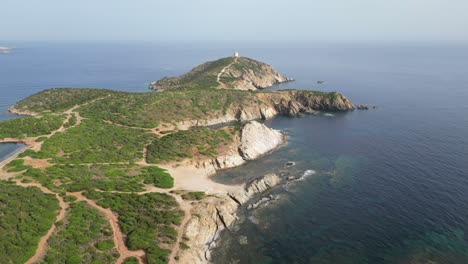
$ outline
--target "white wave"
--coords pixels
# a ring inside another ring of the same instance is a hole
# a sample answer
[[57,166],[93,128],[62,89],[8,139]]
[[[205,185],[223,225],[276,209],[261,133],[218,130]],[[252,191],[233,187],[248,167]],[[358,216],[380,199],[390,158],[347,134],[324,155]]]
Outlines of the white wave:
[[325,113],[324,116],[326,116],[333,117],[334,115],[330,113]]
[[314,170],[306,170],[303,174],[298,180],[303,180],[311,175],[315,174],[317,172]]

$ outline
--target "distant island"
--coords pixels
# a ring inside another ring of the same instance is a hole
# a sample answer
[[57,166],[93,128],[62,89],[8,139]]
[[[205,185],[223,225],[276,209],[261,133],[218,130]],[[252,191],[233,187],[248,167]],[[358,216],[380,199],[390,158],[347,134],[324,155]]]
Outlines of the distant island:
[[8,47],[1,47],[0,45],[0,54],[10,54],[14,48]]
[[0,225],[1,259],[9,263],[182,263],[206,263],[210,261],[210,251],[216,243],[217,234],[224,228],[231,229],[235,223],[237,210],[249,199],[285,180],[274,174],[261,176],[255,181],[242,186],[228,186],[213,182],[208,178],[220,170],[237,166],[266,154],[287,142],[282,132],[270,128],[258,121],[272,118],[279,115],[294,117],[321,111],[349,111],[355,108],[341,93],[297,90],[268,91],[264,88],[290,80],[273,70],[269,65],[246,58],[235,56],[203,64],[180,77],[164,78],[149,86],[160,92],[132,93],[98,89],[58,88],[45,90],[22,100],[10,108],[11,112],[31,116],[0,122],[0,142],[22,142],[28,147],[21,153],[16,153],[10,162],[0,168],[1,200],[9,201],[6,206],[0,206],[0,214],[7,220]]

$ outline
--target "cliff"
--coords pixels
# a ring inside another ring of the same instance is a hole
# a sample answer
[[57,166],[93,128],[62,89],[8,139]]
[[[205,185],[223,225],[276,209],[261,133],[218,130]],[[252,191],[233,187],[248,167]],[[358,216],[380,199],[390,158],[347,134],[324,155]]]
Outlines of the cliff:
[[186,166],[194,166],[194,168],[203,170],[205,175],[214,175],[217,171],[242,165],[243,164],[248,161],[253,160],[277,148],[285,143],[285,137],[280,131],[267,127],[267,126],[256,121],[248,121],[232,139],[232,142],[227,146],[223,146],[223,149],[219,151],[216,157],[212,158],[191,159],[182,164]]
[[213,61],[207,62],[194,68],[189,72],[178,77],[165,77],[157,81],[150,84],[148,88],[159,91],[177,88],[218,88],[244,90],[255,90],[270,87],[276,84],[289,81],[289,79],[274,70],[270,65],[251,59],[243,57],[234,58],[234,56]]
[[320,111],[329,111],[333,112],[340,111],[350,111],[354,110],[353,104],[342,94],[333,92],[329,93],[311,91],[297,90],[283,90],[285,91],[263,92],[258,92],[253,94],[254,97],[241,103],[231,104],[226,112],[211,117],[206,119],[194,119],[178,122],[178,127],[185,128],[193,126],[208,126],[222,123],[235,122],[247,122],[253,120],[265,120],[280,115],[292,117],[296,117],[308,113],[314,113]]
[[178,263],[183,264],[202,264],[211,262],[210,252],[219,242],[218,237],[221,231],[226,230],[231,231],[235,229],[236,224],[239,220],[237,213],[239,207],[249,199],[256,195],[259,195],[269,190],[279,184],[282,180],[275,174],[268,174],[258,178],[245,186],[242,190],[235,193],[231,193],[207,198],[202,202],[195,206],[192,212],[192,217],[187,224],[185,230],[185,236],[189,239],[187,243],[191,248],[179,252],[179,258]]
[[[188,239],[187,243],[190,248],[178,252],[179,259],[178,263],[208,263],[210,259],[210,250],[216,246],[218,235],[223,229],[232,230],[238,220],[237,211],[240,206],[255,195],[266,191],[276,185],[281,181],[277,175],[273,174],[269,174],[255,180],[240,189],[236,188],[232,191],[224,190],[226,191],[215,190],[216,196],[210,196],[206,198],[192,209],[192,216],[186,225],[184,230],[184,234]],[[237,134],[228,148],[214,158],[195,161],[191,159],[188,164],[179,165],[178,170],[184,170],[184,166],[188,168],[194,164],[196,169],[190,171],[203,170],[206,176],[211,176],[220,170],[233,167],[238,166],[246,162],[257,158],[281,146],[284,142],[284,137],[281,132],[270,128],[256,121],[251,121],[244,125]],[[176,183],[184,181],[176,178]],[[186,173],[180,176],[186,178]],[[207,192],[210,186],[205,186]],[[178,186],[183,188],[187,186]]]

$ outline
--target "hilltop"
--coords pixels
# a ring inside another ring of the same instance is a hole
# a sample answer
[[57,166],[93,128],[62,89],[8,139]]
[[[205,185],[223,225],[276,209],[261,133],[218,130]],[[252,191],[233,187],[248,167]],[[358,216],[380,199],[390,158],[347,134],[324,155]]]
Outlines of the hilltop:
[[270,65],[245,57],[229,57],[204,63],[194,68],[189,72],[178,77],[165,77],[157,81],[150,84],[148,88],[159,91],[178,88],[218,88],[244,90],[252,90],[263,89],[281,83],[286,82],[290,80],[273,69]]

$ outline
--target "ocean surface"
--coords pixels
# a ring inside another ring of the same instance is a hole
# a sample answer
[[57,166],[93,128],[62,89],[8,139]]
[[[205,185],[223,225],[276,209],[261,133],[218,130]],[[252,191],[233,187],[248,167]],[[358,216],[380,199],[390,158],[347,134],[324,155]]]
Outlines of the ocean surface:
[[[0,55],[0,119],[13,118],[5,111],[14,102],[43,89],[53,87],[91,87],[143,92],[147,90],[147,84],[164,76],[180,74],[205,61],[231,55],[235,49],[245,56],[272,64],[277,70],[297,80],[272,89],[294,88],[343,92],[353,103],[377,106],[374,110],[310,115],[299,118],[277,118],[265,122],[271,127],[283,130],[288,135],[288,144],[270,155],[218,175],[214,180],[229,184],[240,183],[271,172],[301,178],[278,187],[266,194],[274,200],[253,210],[244,209],[241,213],[242,223],[234,230],[222,234],[222,243],[213,251],[214,263],[413,263],[468,263],[468,47],[453,45],[288,45],[203,45],[199,44],[169,45],[144,43],[1,43],[17,47],[14,54]],[[12,150],[12,146],[0,145],[0,156]],[[286,161],[294,161],[296,166],[285,166]]]

